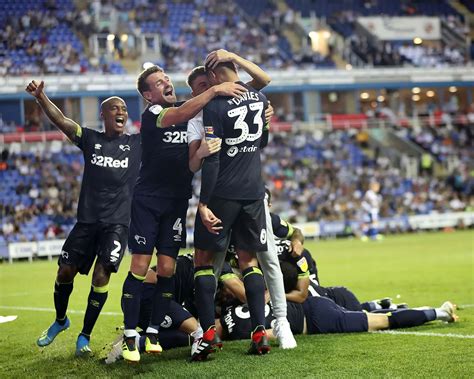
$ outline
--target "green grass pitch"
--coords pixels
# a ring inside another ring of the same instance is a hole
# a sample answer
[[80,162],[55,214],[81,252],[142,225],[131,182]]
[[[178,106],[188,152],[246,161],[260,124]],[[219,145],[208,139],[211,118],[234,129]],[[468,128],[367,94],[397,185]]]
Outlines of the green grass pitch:
[[[451,233],[433,233],[391,236],[380,242],[363,243],[357,240],[307,241],[307,246],[317,259],[322,285],[343,285],[351,289],[362,301],[389,296],[400,302],[407,302],[410,306],[439,305],[448,299],[463,307],[458,312],[460,323],[451,324],[436,322],[420,327],[404,330],[413,334],[356,334],[297,336],[298,349],[284,352],[275,346],[269,355],[261,357],[251,357],[244,354],[249,341],[226,342],[223,351],[215,355],[211,361],[191,364],[186,361],[189,354],[188,348],[166,351],[159,357],[144,356],[139,366],[131,366],[121,362],[108,366],[100,363],[106,352],[103,347],[117,336],[116,327],[121,325],[120,304],[121,287],[129,265],[129,257],[124,259],[119,274],[112,277],[109,298],[92,336],[91,347],[96,355],[88,360],[74,358],[75,340],[82,326],[82,312],[69,313],[71,328],[57,337],[53,344],[45,348],[37,347],[35,341],[54,319],[52,292],[56,269],[56,262],[38,261],[31,264],[26,262],[0,265],[0,315],[18,315],[17,321],[0,324],[0,377],[117,377],[137,375],[141,377],[292,377],[410,377],[474,377],[474,308],[473,233],[460,231]],[[69,306],[69,310],[84,311],[90,284],[90,277],[77,277]]]

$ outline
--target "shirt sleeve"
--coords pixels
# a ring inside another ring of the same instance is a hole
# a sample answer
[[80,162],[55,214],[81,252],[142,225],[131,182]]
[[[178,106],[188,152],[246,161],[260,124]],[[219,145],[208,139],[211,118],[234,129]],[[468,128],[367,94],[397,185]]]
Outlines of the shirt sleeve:
[[202,140],[204,137],[204,135],[203,112],[201,110],[196,116],[188,121],[187,128],[187,136],[188,144],[189,144],[193,141],[198,140]]
[[[220,154],[213,154],[204,159],[202,170],[202,177],[200,197],[200,202],[204,204],[208,204],[212,196],[218,177],[220,162]],[[215,135],[222,138],[223,134],[221,122],[218,114],[208,106],[206,106],[203,111],[203,123],[206,127],[212,125]]]
[[164,108],[161,106],[157,104],[151,106],[144,112],[143,117],[142,127],[145,126],[151,125],[160,128],[162,127],[161,123],[163,118],[170,108]]
[[281,239],[287,239],[291,237],[294,231],[294,227],[289,223],[286,221],[282,219],[277,215],[273,213],[271,213],[271,218],[273,231],[275,236]]
[[84,150],[84,146],[86,145],[88,138],[88,137],[90,130],[86,128],[81,127],[78,125],[75,133],[72,140],[70,141],[73,143],[77,146],[82,150]]

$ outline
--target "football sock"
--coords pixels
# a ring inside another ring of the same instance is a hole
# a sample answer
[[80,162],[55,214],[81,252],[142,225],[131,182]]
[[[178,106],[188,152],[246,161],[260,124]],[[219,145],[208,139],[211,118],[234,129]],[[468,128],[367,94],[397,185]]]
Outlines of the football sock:
[[108,296],[108,284],[102,287],[91,286],[91,289],[88,298],[88,302],[84,319],[83,330],[82,328],[81,334],[89,338],[93,328],[106,301]]
[[[157,280],[153,297],[153,302],[151,318],[150,327],[158,331],[160,326],[169,310],[170,303],[174,296],[174,292],[175,284],[174,275],[171,277],[165,277],[157,275]],[[153,331],[147,329],[147,332],[154,333]]]
[[391,329],[413,327],[418,326],[430,321],[427,316],[424,310],[403,309],[395,311],[391,314],[388,315],[389,323],[389,328]]
[[56,320],[60,325],[64,325],[66,321],[66,313],[68,305],[68,301],[73,289],[73,282],[67,283],[58,283],[56,280],[54,288],[54,301],[56,312]]
[[195,268],[194,278],[195,288],[195,301],[201,326],[204,331],[207,331],[211,326],[215,324],[214,298],[216,289],[216,282],[212,266],[200,266]]
[[138,323],[139,316],[140,310],[140,300],[141,296],[142,282],[144,281],[145,277],[134,274],[131,272],[129,272],[125,280],[123,285],[122,298],[122,307],[124,315],[124,323],[125,331],[130,330],[134,331]]
[[249,308],[252,328],[253,331],[258,325],[265,325],[265,285],[262,271],[257,267],[249,267],[242,272],[247,302]]
[[440,320],[445,321],[452,320],[451,315],[447,312],[444,310],[440,308],[436,308],[434,309],[426,310],[427,312],[430,311],[434,312],[434,318],[429,321],[434,320]]

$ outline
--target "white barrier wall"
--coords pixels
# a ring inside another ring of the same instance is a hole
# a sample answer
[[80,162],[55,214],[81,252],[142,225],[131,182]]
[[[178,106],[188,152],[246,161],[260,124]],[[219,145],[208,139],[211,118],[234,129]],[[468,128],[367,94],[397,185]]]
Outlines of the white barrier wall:
[[49,240],[34,242],[30,242],[10,243],[8,247],[9,259],[10,264],[13,259],[26,258],[30,261],[36,256],[41,257],[47,256],[51,260],[53,256],[57,256],[61,254],[62,247],[65,241],[64,239],[60,240]]
[[[381,219],[380,224],[382,228],[387,227],[396,227],[400,230],[431,230],[449,227],[455,227],[461,224],[467,227],[474,225],[474,212],[457,212],[453,213],[419,215],[406,217],[390,218]],[[45,240],[47,241],[30,242],[12,243],[8,245],[9,261],[11,263],[13,259],[28,258],[31,262],[34,257],[42,257],[46,256],[51,260],[53,256],[60,255],[65,240]],[[346,225],[341,221],[333,222],[312,222],[295,224],[295,226],[301,229],[305,237],[314,238],[330,236],[335,236],[343,233]],[[357,229],[360,223],[356,222],[351,222],[352,229]]]

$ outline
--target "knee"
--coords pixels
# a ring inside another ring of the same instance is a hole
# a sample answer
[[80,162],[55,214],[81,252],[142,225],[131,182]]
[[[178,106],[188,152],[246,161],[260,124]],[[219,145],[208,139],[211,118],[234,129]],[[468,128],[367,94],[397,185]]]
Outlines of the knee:
[[104,271],[94,272],[92,280],[92,285],[96,287],[102,287],[108,284],[110,279],[111,272],[106,270],[102,270]]
[[143,255],[133,255],[132,258],[131,266],[130,267],[130,271],[134,274],[141,276],[145,276],[148,270],[150,264],[151,258],[151,256]]
[[194,266],[196,267],[205,266],[209,266],[213,265],[213,253],[210,252],[205,250],[195,249],[194,258]]
[[76,274],[77,274],[77,270],[74,266],[66,265],[60,265],[57,274],[57,282],[60,283],[68,283],[73,281]]
[[163,259],[160,257],[157,268],[157,275],[163,277],[170,277],[174,275],[175,269],[175,260],[173,259]]

